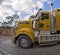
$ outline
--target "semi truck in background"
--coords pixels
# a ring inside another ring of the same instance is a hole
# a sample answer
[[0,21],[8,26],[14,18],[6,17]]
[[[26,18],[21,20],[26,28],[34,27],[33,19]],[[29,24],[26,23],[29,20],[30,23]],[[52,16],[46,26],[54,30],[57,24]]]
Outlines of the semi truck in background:
[[33,20],[29,20],[19,21],[18,24],[17,29],[15,33],[15,37],[14,35],[13,40],[14,43],[19,45],[20,47],[25,48],[30,48],[33,43],[35,46],[35,43],[38,43],[38,45],[43,44],[51,44],[57,42],[55,43],[59,43],[60,41],[60,9],[57,9],[53,10],[53,3],[51,3],[51,11],[42,11],[40,8],[38,12],[39,13],[37,13],[35,18]]

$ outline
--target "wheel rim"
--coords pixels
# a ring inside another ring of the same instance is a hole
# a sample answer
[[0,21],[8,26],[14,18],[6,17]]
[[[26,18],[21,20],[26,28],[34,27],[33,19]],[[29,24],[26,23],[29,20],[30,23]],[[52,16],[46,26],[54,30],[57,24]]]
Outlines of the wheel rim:
[[20,42],[21,46],[26,47],[28,46],[28,41],[25,39],[21,39]]

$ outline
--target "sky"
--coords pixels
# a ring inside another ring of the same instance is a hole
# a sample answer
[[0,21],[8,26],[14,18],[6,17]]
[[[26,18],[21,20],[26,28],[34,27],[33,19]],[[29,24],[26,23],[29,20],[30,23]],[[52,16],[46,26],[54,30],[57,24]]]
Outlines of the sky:
[[11,16],[15,14],[19,15],[20,20],[28,20],[31,15],[35,15],[37,13],[38,9],[42,8],[44,10],[50,10],[50,5],[51,1],[54,5],[53,9],[54,7],[54,9],[59,8],[60,8],[60,0],[0,0],[0,22],[3,22],[4,19],[5,21],[7,16]]

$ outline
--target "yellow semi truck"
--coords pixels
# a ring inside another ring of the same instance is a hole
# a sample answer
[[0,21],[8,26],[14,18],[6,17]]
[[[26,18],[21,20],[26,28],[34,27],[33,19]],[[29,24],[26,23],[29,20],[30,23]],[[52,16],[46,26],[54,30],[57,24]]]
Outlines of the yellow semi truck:
[[16,32],[14,37],[13,38],[14,43],[20,44],[18,45],[23,48],[27,48],[31,47],[32,44],[38,43],[39,45],[42,44],[48,44],[56,42],[60,42],[60,9],[57,9],[53,10],[53,5],[51,2],[51,12],[49,11],[41,11],[41,9],[39,9],[39,10],[35,17],[34,18],[34,19],[29,20],[19,21],[18,24]]

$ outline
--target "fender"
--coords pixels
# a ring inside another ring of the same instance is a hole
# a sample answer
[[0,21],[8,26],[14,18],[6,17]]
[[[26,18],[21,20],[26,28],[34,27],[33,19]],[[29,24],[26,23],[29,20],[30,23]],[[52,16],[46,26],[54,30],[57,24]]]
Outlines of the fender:
[[16,37],[20,37],[18,36],[23,34],[29,36],[29,37],[32,41],[33,43],[35,40],[34,35],[34,31],[32,29],[28,28],[23,28],[21,29],[16,31]]

